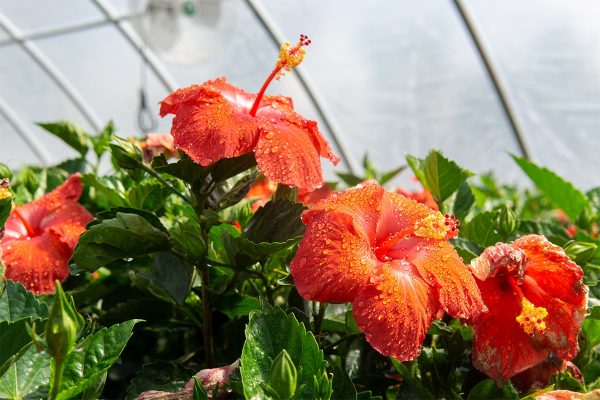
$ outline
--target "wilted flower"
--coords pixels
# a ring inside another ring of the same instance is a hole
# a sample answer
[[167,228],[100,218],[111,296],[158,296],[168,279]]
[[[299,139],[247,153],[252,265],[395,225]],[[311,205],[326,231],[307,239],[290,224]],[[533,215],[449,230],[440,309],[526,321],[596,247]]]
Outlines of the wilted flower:
[[511,244],[500,243],[486,249],[481,256],[471,261],[472,272],[478,279],[477,283],[489,312],[478,316],[473,321],[474,342],[472,356],[473,365],[496,381],[501,382],[544,361],[552,354],[561,360],[572,360],[578,352],[577,337],[585,316],[587,296],[587,287],[582,283],[583,270],[570,259],[561,248],[549,242],[543,235],[528,235],[518,239]]
[[291,272],[298,291],[306,299],[327,302],[352,302],[354,318],[372,346],[383,354],[402,360],[414,359],[418,354],[427,329],[438,311],[442,308],[454,317],[471,318],[486,310],[473,278],[448,240],[458,234],[457,223],[453,216],[440,214],[421,204],[395,193],[386,192],[378,185],[372,184],[363,187],[335,193],[303,213],[302,219],[306,226],[306,233],[291,264]]

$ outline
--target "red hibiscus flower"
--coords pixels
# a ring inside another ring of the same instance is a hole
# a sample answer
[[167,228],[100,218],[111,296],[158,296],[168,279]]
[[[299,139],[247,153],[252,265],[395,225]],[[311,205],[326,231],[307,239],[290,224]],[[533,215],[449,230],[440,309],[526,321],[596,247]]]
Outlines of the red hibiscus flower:
[[255,212],[261,207],[265,205],[271,198],[275,192],[277,188],[277,183],[268,179],[264,177],[260,177],[255,183],[253,183],[245,198],[249,199],[254,200],[250,207]]
[[6,223],[6,231],[1,243],[3,253],[2,260],[6,266],[6,278],[23,283],[27,289],[37,294],[42,293],[52,293],[55,289],[55,280],[64,281],[69,274],[68,262],[78,241],[79,236],[85,229],[86,224],[93,219],[89,212],[77,202],[82,192],[82,186],[79,174],[75,174],[55,190],[36,200],[13,209]]
[[500,383],[518,373],[536,365],[551,357],[567,360],[573,359],[578,351],[577,337],[586,312],[587,288],[582,282],[583,270],[569,258],[560,247],[552,244],[544,236],[527,235],[510,244],[499,243],[486,249],[481,256],[470,262],[473,273],[478,279],[477,283],[489,312],[478,316],[473,321],[474,340],[472,360],[475,367]]
[[306,205],[311,205],[316,203],[321,200],[325,199],[331,195],[334,191],[325,182],[321,187],[313,191],[300,190],[298,194],[298,200]]
[[288,185],[311,190],[320,186],[323,181],[319,157],[326,157],[336,165],[339,160],[319,131],[316,122],[307,120],[295,112],[290,98],[279,96],[264,96],[265,90],[272,80],[280,77],[283,72],[290,70],[301,62],[304,54],[303,47],[311,43],[303,34],[298,44],[292,47],[287,43],[282,46],[276,66],[257,95],[249,93],[230,84],[224,77],[175,91],[161,102],[160,115],[175,114],[171,131],[174,138],[174,144],[201,165],[207,166],[221,159],[234,157],[247,153],[254,152],[258,166],[269,179]]
[[588,393],[579,393],[566,390],[559,390],[547,392],[539,393],[534,396],[536,400],[600,400],[600,389],[595,389]]
[[291,272],[298,291],[306,299],[327,302],[352,302],[354,318],[372,346],[384,355],[389,355],[403,361],[416,358],[427,330],[438,310],[442,309],[457,317],[473,317],[486,310],[473,278],[447,239],[458,235],[454,216],[444,216],[423,205],[395,193],[385,192],[381,186],[373,184],[333,194],[303,213],[302,219],[306,226],[305,235],[291,264]]

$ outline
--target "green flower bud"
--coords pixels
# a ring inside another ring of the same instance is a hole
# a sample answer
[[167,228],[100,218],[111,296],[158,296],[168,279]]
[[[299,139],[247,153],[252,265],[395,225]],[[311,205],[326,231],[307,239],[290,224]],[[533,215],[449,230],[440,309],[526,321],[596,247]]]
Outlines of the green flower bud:
[[46,323],[45,330],[45,337],[49,354],[55,359],[62,360],[73,350],[83,322],[83,318],[76,312],[73,302],[69,301],[62,288],[59,281],[56,281],[56,291],[55,298],[50,310],[49,317]]
[[272,363],[268,385],[273,393],[276,394],[279,399],[284,400],[290,399],[295,394],[297,383],[297,370],[287,351],[284,349],[279,354]]
[[0,178],[8,178],[9,180],[12,179],[12,173],[10,169],[5,164],[1,163],[0,164]]
[[506,206],[502,206],[499,210],[497,219],[498,227],[499,232],[506,237],[508,237],[515,233],[518,227],[518,220],[516,215],[513,210]]
[[112,155],[120,167],[127,169],[135,169],[142,163],[143,157],[141,149],[136,144],[117,136],[113,136],[113,140],[109,145]]
[[564,249],[567,255],[574,261],[579,265],[583,265],[588,261],[593,258],[598,247],[595,243],[583,242],[579,242],[575,241],[568,244]]

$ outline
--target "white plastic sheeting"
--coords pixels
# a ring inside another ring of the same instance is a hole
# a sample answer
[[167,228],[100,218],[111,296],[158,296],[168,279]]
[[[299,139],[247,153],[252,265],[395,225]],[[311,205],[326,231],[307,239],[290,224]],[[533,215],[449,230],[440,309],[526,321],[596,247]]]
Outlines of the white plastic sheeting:
[[[430,0],[381,0],[373,3],[355,0],[254,0],[275,29],[293,42],[301,32],[314,39],[301,68],[316,96],[322,100],[338,139],[347,150],[355,168],[366,152],[382,170],[404,163],[404,153],[423,155],[433,146],[477,173],[492,169],[504,181],[525,180],[507,153],[519,153],[519,148],[490,80],[452,1]],[[471,16],[512,103],[534,161],[547,166],[585,189],[600,185],[597,157],[600,145],[600,3],[590,0],[472,0],[463,2]],[[65,77],[78,96],[102,123],[112,118],[122,136],[140,135],[137,120],[142,63],[139,53],[92,0],[0,0],[0,14]],[[32,122],[69,118],[93,132],[92,123],[21,45],[0,28],[0,103],[8,106],[13,120],[0,113],[0,160],[14,166],[28,162],[43,163],[42,152],[52,163],[75,155]],[[278,50],[266,29],[245,0],[221,0],[220,49],[205,62],[188,65],[171,64],[163,59],[161,67],[179,87],[224,75],[244,89],[256,92],[271,69]],[[270,87],[270,92],[293,96],[297,109],[308,118],[316,119],[327,135],[326,125],[295,74],[290,74]],[[159,102],[169,91],[153,71],[148,72],[148,103],[157,114]],[[116,16],[127,23],[133,1],[111,0]],[[15,117],[35,140],[26,140],[15,127]],[[170,119],[160,120],[157,131],[169,131]]]

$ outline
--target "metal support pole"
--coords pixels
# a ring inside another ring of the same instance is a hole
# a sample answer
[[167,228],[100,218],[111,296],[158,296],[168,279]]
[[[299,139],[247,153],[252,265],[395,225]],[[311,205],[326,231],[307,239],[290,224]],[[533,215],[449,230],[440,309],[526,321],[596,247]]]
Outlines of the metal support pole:
[[22,47],[30,56],[46,73],[75,105],[92,127],[96,130],[100,130],[102,126],[101,120],[95,113],[76,89],[63,75],[59,70],[34,43],[26,39],[23,39],[18,29],[11,22],[7,17],[0,13],[0,27],[4,29],[12,39]]
[[[305,90],[310,99],[314,105],[326,128],[330,133],[333,141],[350,173],[360,170],[351,157],[349,152],[340,140],[340,130],[335,122],[333,117],[325,105],[324,101],[317,92],[316,85],[313,84],[306,71],[300,67],[296,67],[294,71],[301,85]],[[251,10],[256,16],[271,38],[277,49],[284,41],[284,37],[269,16],[265,8],[256,0],[245,0]]]
[[466,8],[461,0],[453,0],[455,6],[465,26],[483,64],[486,70],[488,76],[496,92],[505,115],[508,120],[515,138],[522,154],[527,159],[531,159],[531,153],[526,143],[522,127],[512,106],[509,98],[500,79],[500,77],[494,66],[490,56],[483,44],[482,40],[476,29],[475,25]]

